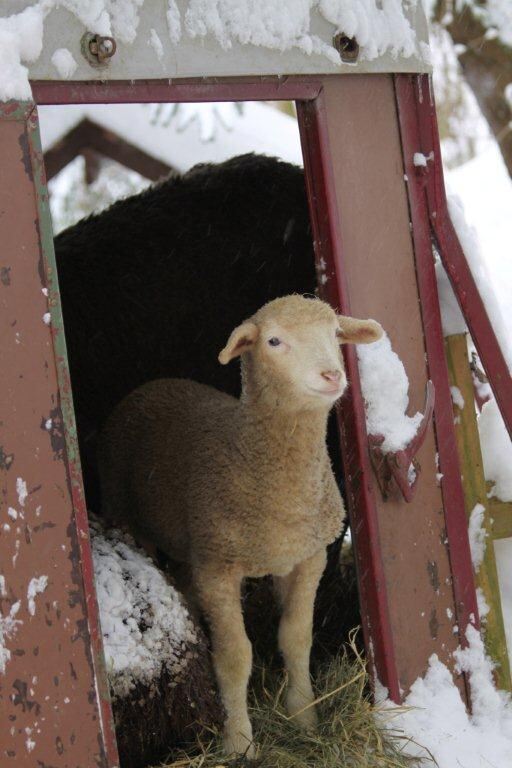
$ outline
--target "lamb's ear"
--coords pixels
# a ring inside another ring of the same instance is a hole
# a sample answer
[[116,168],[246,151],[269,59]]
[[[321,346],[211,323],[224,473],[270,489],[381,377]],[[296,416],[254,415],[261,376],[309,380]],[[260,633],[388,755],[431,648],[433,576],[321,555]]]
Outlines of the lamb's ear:
[[221,364],[226,364],[234,358],[247,351],[253,346],[257,339],[259,334],[259,329],[253,322],[246,322],[234,329],[230,336],[226,345],[217,358]]
[[361,320],[346,316],[338,316],[339,328],[338,337],[342,343],[367,344],[374,342],[381,338],[383,334],[383,329],[379,323],[371,319],[365,320]]

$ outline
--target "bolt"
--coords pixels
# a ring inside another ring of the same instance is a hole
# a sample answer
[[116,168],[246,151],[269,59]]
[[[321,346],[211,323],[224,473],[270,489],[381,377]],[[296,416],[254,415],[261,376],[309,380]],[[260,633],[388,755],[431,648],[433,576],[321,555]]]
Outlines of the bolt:
[[340,55],[342,61],[346,63],[353,63],[358,60],[359,52],[359,45],[355,37],[351,38],[342,33],[337,33],[333,39],[333,45]]
[[107,37],[87,32],[82,38],[81,45],[83,55],[92,66],[105,66],[110,58],[116,53],[116,41],[111,37]]
[[98,58],[98,61],[102,62],[113,56],[116,50],[116,41],[111,37],[104,37],[96,34],[89,42],[89,47],[90,53]]

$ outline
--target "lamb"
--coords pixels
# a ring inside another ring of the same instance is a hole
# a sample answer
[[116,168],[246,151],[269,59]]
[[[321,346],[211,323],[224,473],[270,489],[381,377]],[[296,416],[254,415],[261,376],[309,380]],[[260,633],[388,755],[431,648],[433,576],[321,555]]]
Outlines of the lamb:
[[138,388],[119,404],[108,419],[100,439],[99,466],[106,516],[128,524],[136,534],[153,542],[173,559],[190,564],[195,595],[210,625],[213,662],[225,711],[224,747],[227,754],[255,755],[246,697],[252,659],[251,647],[245,632],[240,597],[242,579],[272,574],[282,609],[278,640],[288,674],[287,709],[302,727],[313,730],[316,721],[309,670],[314,597],[326,560],[326,546],[338,536],[345,513],[326,448],[327,415],[347,385],[340,348],[341,343],[372,343],[383,334],[378,322],[339,316],[322,300],[293,295],[272,300],[234,330],[218,357],[223,365],[241,356],[242,392],[239,400],[206,385],[188,380],[170,379],[155,380]]

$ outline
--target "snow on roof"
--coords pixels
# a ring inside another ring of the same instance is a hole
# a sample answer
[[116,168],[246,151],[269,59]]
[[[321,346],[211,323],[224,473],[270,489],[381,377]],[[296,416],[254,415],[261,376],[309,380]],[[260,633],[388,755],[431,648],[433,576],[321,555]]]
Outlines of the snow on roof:
[[[355,66],[342,63],[339,53],[332,43],[337,32],[357,39],[360,49],[357,65],[385,58],[381,71],[404,69],[422,72],[430,62],[424,13],[418,0],[278,0],[166,0],[96,0],[87,3],[74,0],[9,0],[2,4],[0,23],[0,100],[31,98],[27,64],[32,64],[31,76],[40,79],[94,78],[173,77],[249,74],[292,74],[312,72],[334,72]],[[81,53],[80,41],[85,31],[115,38],[118,48],[107,69],[93,70]]]
[[221,162],[232,156],[252,151],[277,156],[291,163],[303,164],[297,123],[294,119],[268,104],[257,102],[244,102],[242,106],[232,103],[214,103],[167,105],[135,104],[110,105],[106,104],[39,107],[39,113],[43,150],[45,151],[56,144],[85,118],[114,133],[143,151],[182,173],[199,162]]

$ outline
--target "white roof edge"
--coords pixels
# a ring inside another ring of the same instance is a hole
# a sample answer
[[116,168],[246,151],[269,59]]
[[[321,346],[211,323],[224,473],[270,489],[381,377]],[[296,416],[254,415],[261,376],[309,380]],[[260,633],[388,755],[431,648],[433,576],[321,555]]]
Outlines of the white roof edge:
[[[68,78],[74,81],[92,80],[173,79],[208,77],[345,74],[399,72],[423,73],[431,71],[429,56],[427,24],[421,1],[393,0],[383,9],[376,0],[374,9],[370,3],[353,0],[348,12],[344,3],[333,4],[340,19],[350,19],[361,47],[358,61],[352,64],[341,63],[332,42],[337,28],[317,3],[310,3],[307,17],[309,25],[301,35],[295,28],[287,38],[288,29],[282,19],[273,39],[267,29],[261,44],[240,43],[240,30],[234,32],[231,39],[223,39],[221,31],[216,35],[208,30],[204,35],[199,34],[201,19],[192,28],[188,15],[191,9],[199,7],[191,0],[169,0],[168,4],[159,0],[144,0],[141,7],[133,0],[132,4],[137,23],[128,30],[129,22],[124,19],[116,34],[115,19],[111,18],[106,27],[116,40],[117,50],[107,64],[100,68],[92,67],[81,52],[81,40],[88,27],[75,14],[61,6],[54,7],[44,15],[44,45],[38,58],[28,65],[31,80],[56,81]],[[7,0],[0,11],[0,17],[19,12],[25,7],[38,6],[39,0]],[[76,63],[75,71],[57,66],[55,52],[67,48]],[[172,4],[180,18],[179,41],[175,30],[173,43],[169,29],[167,10]],[[249,39],[257,39],[254,30],[250,30]],[[284,7],[293,0],[283,0],[280,4]],[[85,15],[86,11],[78,10],[76,14]],[[126,41],[133,34],[133,42]]]

